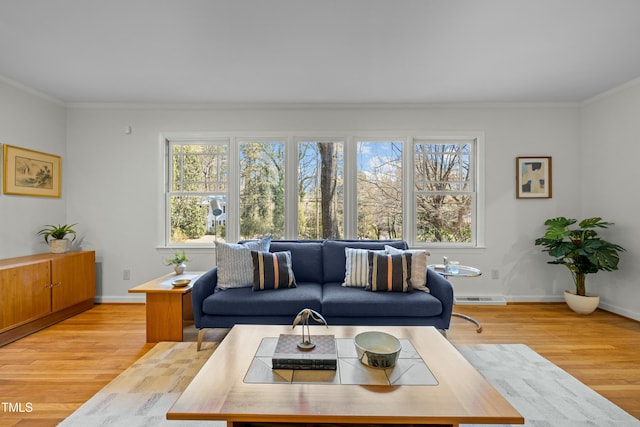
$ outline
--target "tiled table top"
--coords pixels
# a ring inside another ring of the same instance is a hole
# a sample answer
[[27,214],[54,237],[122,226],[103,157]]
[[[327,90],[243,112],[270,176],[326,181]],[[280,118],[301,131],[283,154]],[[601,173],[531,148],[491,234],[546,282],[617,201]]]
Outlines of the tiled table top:
[[394,367],[385,369],[377,369],[366,366],[359,361],[352,338],[337,338],[336,343],[338,358],[338,366],[336,370],[294,370],[272,369],[271,360],[279,337],[263,338],[244,379],[244,383],[265,383],[269,384],[284,383],[334,384],[408,386],[413,385],[426,386],[437,385],[438,381],[408,339],[400,339],[402,348],[398,361]]

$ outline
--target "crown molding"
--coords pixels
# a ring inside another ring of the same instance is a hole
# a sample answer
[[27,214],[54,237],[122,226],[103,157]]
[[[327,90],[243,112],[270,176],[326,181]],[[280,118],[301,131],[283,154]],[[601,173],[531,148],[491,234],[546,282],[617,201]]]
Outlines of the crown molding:
[[585,107],[598,101],[615,95],[621,92],[640,85],[640,77],[632,80],[606,91],[596,95],[582,102],[580,106]]
[[490,103],[479,102],[459,103],[198,103],[190,104],[178,103],[174,104],[170,103],[76,103],[72,102],[64,104],[71,109],[99,109],[126,110],[414,110],[437,109],[497,109],[566,108],[580,108],[580,102],[541,102],[519,103],[500,102]]
[[0,82],[4,83],[10,86],[20,90],[52,103],[56,104],[60,106],[66,107],[67,104],[63,101],[59,99],[37,90],[5,76],[0,75]]

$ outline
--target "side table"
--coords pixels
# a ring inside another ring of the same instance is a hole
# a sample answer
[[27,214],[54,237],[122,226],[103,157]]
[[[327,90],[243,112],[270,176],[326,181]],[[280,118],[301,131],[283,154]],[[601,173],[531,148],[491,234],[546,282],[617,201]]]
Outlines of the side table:
[[[443,265],[429,265],[428,267],[432,269],[437,273],[447,278],[452,277],[459,277],[464,278],[477,277],[482,274],[480,270],[474,267],[459,265],[452,266],[454,269],[448,269]],[[482,333],[482,326],[478,321],[470,316],[461,313],[453,312],[452,316],[460,317],[476,325],[476,333]]]
[[[193,320],[193,313],[191,299],[191,289],[194,282],[204,272],[191,272],[178,275],[172,273],[152,280],[128,290],[129,293],[146,293],[146,339],[148,343],[154,343],[162,341],[183,341],[183,321]],[[174,287],[171,282],[176,279],[191,279],[191,283],[185,287]]]

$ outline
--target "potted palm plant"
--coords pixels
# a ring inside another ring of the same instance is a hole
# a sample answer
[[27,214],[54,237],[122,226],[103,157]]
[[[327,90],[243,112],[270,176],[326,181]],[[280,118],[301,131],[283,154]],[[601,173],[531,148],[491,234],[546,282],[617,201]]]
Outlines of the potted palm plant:
[[51,253],[63,253],[68,251],[70,242],[66,237],[68,235],[73,235],[71,242],[75,241],[76,237],[76,232],[73,228],[76,224],[66,224],[64,225],[45,225],[42,229],[37,232],[37,235],[43,236],[45,243],[49,244]]
[[578,220],[559,217],[546,220],[544,224],[547,228],[544,236],[535,240],[535,245],[542,246],[544,251],[555,259],[547,263],[564,265],[570,270],[575,284],[575,291],[565,291],[565,299],[570,307],[575,311],[582,314],[588,314],[594,311],[599,303],[599,296],[587,296],[585,284],[586,275],[596,273],[601,270],[606,271],[618,270],[619,252],[626,250],[619,245],[599,238],[596,228],[607,228],[614,223],[604,221],[599,217],[588,218],[579,222],[576,227],[572,227]]

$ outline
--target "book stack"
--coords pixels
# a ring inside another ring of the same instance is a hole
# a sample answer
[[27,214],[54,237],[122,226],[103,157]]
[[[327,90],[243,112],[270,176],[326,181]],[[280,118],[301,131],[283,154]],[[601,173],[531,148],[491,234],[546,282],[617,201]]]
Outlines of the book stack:
[[300,350],[297,345],[301,339],[301,335],[280,334],[272,360],[272,369],[278,369],[309,370],[313,369],[318,370],[337,370],[337,349],[334,335],[323,335],[311,336],[311,341],[317,345],[311,350]]

